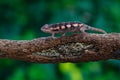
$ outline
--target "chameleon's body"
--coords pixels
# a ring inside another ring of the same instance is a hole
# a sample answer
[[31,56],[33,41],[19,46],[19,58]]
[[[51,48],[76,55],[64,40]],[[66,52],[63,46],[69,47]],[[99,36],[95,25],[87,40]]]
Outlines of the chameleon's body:
[[104,30],[92,27],[89,26],[83,23],[77,22],[61,22],[63,23],[49,24],[50,25],[46,24],[43,26],[41,28],[42,31],[48,33],[52,34],[52,37],[54,37],[54,34],[58,33],[62,33],[63,35],[64,36],[66,32],[77,32],[86,33],[85,30],[91,30],[99,32],[106,34],[106,32]]

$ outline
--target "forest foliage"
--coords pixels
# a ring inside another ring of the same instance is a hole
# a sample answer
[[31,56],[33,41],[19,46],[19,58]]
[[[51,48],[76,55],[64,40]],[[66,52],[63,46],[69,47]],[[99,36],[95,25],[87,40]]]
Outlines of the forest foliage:
[[[120,32],[120,0],[0,0],[0,38],[3,39],[25,40],[29,40],[40,37],[50,36],[50,34],[45,33],[39,30],[45,24],[51,24],[59,22],[75,21],[79,21],[87,24],[94,27],[103,29],[109,33],[114,32]],[[76,63],[62,63],[50,64],[32,63],[15,60],[7,59],[0,59],[0,79],[3,80],[119,80],[120,78],[120,61],[118,60],[113,60],[94,62],[80,63],[74,64]],[[61,35],[56,35],[59,36]]]

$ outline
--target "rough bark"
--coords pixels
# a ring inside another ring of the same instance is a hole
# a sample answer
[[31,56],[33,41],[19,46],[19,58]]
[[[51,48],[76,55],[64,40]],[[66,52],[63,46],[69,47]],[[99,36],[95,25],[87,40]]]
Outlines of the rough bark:
[[110,33],[112,34],[77,34],[69,36],[67,36],[56,38],[44,37],[31,40],[9,40],[1,39],[0,42],[0,58],[7,58],[20,60],[32,62],[43,63],[49,63],[66,62],[81,62],[96,61],[101,60],[116,59],[120,59],[120,34],[114,33]]

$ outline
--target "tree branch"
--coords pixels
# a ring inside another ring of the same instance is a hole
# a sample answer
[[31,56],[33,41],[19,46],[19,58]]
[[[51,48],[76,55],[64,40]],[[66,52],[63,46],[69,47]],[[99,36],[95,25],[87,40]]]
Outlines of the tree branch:
[[0,42],[0,58],[8,58],[20,60],[32,62],[47,63],[64,62],[79,62],[94,61],[112,59],[120,59],[120,34],[114,33],[110,33],[112,34],[76,34],[71,36],[67,36],[58,38],[54,38],[54,39],[49,37],[47,38],[39,38],[32,40],[18,40],[20,41],[14,40],[9,40],[1,39]]

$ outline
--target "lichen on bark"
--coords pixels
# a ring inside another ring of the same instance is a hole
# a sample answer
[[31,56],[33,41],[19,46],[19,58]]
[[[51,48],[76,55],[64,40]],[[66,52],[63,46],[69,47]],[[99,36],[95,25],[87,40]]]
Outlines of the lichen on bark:
[[94,61],[112,59],[120,59],[119,52],[120,54],[120,34],[118,33],[119,34],[115,33],[117,34],[87,34],[85,35],[81,34],[77,34],[69,36],[67,36],[56,38],[48,38],[46,37],[42,38],[38,38],[31,40],[9,40],[1,39],[0,42],[0,52],[3,54],[0,54],[0,58],[9,58],[14,59],[27,61],[32,62],[46,63],[63,62],[77,62]]

